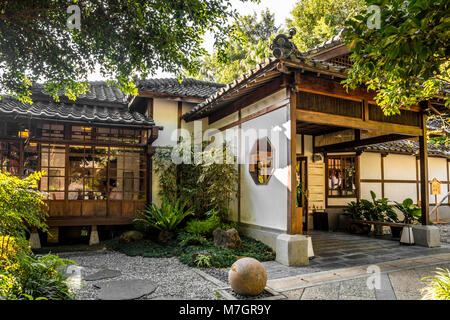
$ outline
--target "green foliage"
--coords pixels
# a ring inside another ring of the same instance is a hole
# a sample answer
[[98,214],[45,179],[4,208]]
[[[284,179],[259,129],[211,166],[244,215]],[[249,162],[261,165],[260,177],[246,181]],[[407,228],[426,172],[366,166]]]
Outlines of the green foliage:
[[12,236],[21,246],[26,247],[25,234],[28,230],[27,226],[40,228],[45,231],[46,229],[45,220],[46,212],[45,210],[44,195],[37,190],[38,182],[44,174],[44,172],[36,172],[23,179],[12,176],[8,173],[4,173],[0,171],[0,236]]
[[363,199],[359,202],[361,203],[362,214],[365,219],[369,221],[379,221],[384,222],[382,221],[393,222],[398,222],[398,218],[397,215],[393,209],[388,203],[388,199],[386,198],[376,199],[376,194],[372,191],[370,191],[371,195],[372,201],[370,201]]
[[344,210],[344,215],[349,216],[351,219],[356,220],[361,220],[363,219],[363,215],[361,203],[358,203],[354,201],[351,201],[351,202],[347,204],[347,206]]
[[450,300],[450,270],[441,268],[437,268],[436,275],[433,277],[426,277],[422,279],[428,286],[424,288],[421,291],[424,300]]
[[217,51],[212,55],[207,55],[202,58],[201,63],[200,72],[195,78],[222,83],[230,83],[254,67],[259,63],[272,56],[270,45],[279,28],[275,24],[275,16],[267,9],[261,12],[259,19],[256,13],[252,15],[241,16],[237,18],[233,24],[232,29],[225,41],[225,48],[221,51]]
[[188,233],[201,235],[206,236],[212,236],[214,230],[218,229],[227,230],[233,228],[237,228],[237,222],[223,222],[218,215],[215,209],[209,211],[205,214],[208,218],[204,220],[196,219],[192,220],[188,222],[185,229]]
[[221,223],[220,218],[216,216],[213,216],[208,218],[204,220],[195,219],[188,222],[185,229],[188,233],[195,234],[197,234],[207,236],[211,236],[214,230],[220,227]]
[[[0,46],[1,50],[0,63],[2,70],[0,77],[0,90],[14,96],[24,102],[31,102],[30,83],[38,81],[45,81],[45,87],[56,100],[60,89],[71,100],[85,91],[88,75],[99,67],[100,74],[118,85],[125,94],[137,94],[137,90],[132,80],[136,77],[144,78],[158,70],[181,74],[183,69],[194,73],[199,68],[198,58],[207,52],[201,45],[206,31],[213,31],[217,47],[222,48],[229,30],[228,19],[236,16],[237,12],[231,8],[231,0],[137,1],[120,0],[108,1],[87,1],[43,0],[38,2],[34,1],[1,1],[0,6]],[[70,3],[79,5],[81,18],[80,29],[69,29],[67,25],[70,15],[66,11]]]
[[181,247],[185,247],[199,245],[204,245],[208,244],[208,242],[205,237],[198,233],[179,232],[178,236],[178,240]]
[[67,283],[67,279],[58,269],[58,267],[65,266],[74,262],[61,259],[53,255],[46,255],[41,257],[35,256],[30,256],[20,251],[16,256],[13,263],[2,267],[0,270],[0,295],[8,299],[12,299],[35,300],[39,299],[60,300],[65,300],[72,299],[73,295]]
[[[159,180],[159,196],[173,203],[178,199],[183,203],[186,202],[188,207],[192,208],[197,217],[203,218],[206,212],[215,209],[221,219],[227,218],[230,201],[237,195],[237,170],[235,165],[231,163],[227,163],[227,159],[232,157],[231,149],[226,144],[218,146],[216,145],[211,146],[204,142],[202,146],[204,151],[199,153],[198,157],[203,161],[194,162],[195,156],[194,146],[190,144],[190,141],[183,141],[174,149],[159,149],[153,157],[155,172]],[[185,163],[175,164],[172,160],[173,154],[190,159],[191,163]]]
[[198,254],[195,259],[194,262],[197,268],[208,268],[212,266],[212,256],[205,254]]
[[196,257],[200,254],[211,255],[210,263],[212,267],[222,268],[229,267],[237,260],[237,257],[242,256],[252,257],[260,261],[269,261],[275,259],[275,253],[266,245],[256,240],[245,237],[241,237],[242,243],[240,247],[233,250],[220,247],[215,247],[212,241],[208,241],[203,236],[180,232],[176,241],[172,241],[164,245],[159,244],[148,240],[142,240],[127,244],[121,244],[116,241],[108,245],[113,250],[121,252],[130,256],[157,257],[157,258],[177,256],[181,262],[192,267],[197,267]]
[[396,202],[395,203],[395,207],[400,210],[403,214],[404,216],[403,223],[412,224],[410,223],[420,222],[421,218],[421,208],[414,204],[413,205],[413,200],[409,198],[406,198],[402,203]]
[[189,215],[193,214],[192,208],[186,209],[186,202],[180,206],[180,200],[176,201],[175,206],[165,199],[162,200],[161,208],[159,208],[153,203],[148,206],[146,210],[140,212],[141,218],[134,219],[134,222],[140,223],[144,224],[161,231],[174,231],[181,222]]
[[365,0],[305,0],[298,1],[295,7],[291,12],[292,18],[286,20],[289,28],[296,28],[297,32],[293,39],[294,42],[300,51],[306,51],[315,47],[335,36],[343,29],[346,21],[351,17],[355,15],[364,8]]
[[450,35],[450,2],[446,1],[424,0],[405,1],[401,0],[367,0],[367,6],[374,5],[379,6],[381,15],[380,23],[380,29],[369,29],[367,21],[374,13],[365,10],[346,24],[347,30],[344,34],[345,43],[351,47],[354,64],[349,73],[349,77],[344,83],[351,89],[365,83],[369,89],[377,90],[376,103],[381,106],[386,115],[400,114],[399,107],[409,107],[436,96],[442,96],[445,100],[446,105],[450,106],[450,96],[443,93],[443,88],[450,83],[449,69],[450,63],[449,39]]

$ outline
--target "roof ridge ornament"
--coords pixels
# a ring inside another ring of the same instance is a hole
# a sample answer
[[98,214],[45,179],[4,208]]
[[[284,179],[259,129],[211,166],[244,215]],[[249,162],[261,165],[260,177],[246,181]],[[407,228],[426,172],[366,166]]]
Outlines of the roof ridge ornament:
[[270,46],[274,57],[280,59],[288,59],[292,56],[296,56],[301,55],[295,44],[291,40],[296,33],[296,29],[292,27],[289,31],[289,36],[282,34],[277,35]]

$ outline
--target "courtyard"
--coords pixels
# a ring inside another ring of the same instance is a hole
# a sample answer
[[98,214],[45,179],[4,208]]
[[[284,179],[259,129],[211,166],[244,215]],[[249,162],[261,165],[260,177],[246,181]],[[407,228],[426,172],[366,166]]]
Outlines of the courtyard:
[[[424,287],[422,277],[431,276],[438,267],[448,268],[450,264],[450,248],[447,237],[450,224],[441,225],[441,247],[433,248],[400,245],[398,241],[389,240],[338,232],[329,232],[315,231],[311,232],[315,255],[308,265],[292,267],[285,266],[275,261],[262,262],[268,273],[267,286],[279,294],[281,299],[315,299],[338,300],[342,299],[387,300],[400,300],[421,299],[420,289]],[[113,282],[124,280],[149,281],[155,285],[150,294],[142,294],[138,299],[163,300],[199,300],[228,299],[221,294],[228,286],[228,268],[192,268],[183,264],[176,258],[158,258],[132,257],[122,253],[104,250],[85,252],[59,253],[61,257],[77,262],[75,269],[80,275],[81,285],[75,287],[76,299],[87,300],[103,299],[100,293],[101,286]],[[367,279],[370,275],[367,268],[374,265],[379,266],[381,273],[381,288],[368,289]],[[70,277],[76,281],[76,272]],[[97,279],[89,276],[101,274]],[[112,278],[107,278],[110,273]]]

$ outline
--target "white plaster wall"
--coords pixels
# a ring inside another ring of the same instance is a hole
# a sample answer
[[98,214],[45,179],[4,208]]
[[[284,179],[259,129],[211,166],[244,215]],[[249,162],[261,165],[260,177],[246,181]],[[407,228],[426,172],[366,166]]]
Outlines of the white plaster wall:
[[374,191],[378,198],[381,198],[382,192],[382,190],[381,183],[361,183],[361,199],[365,199],[370,200],[371,198],[371,196],[370,191]]
[[[249,164],[245,163],[242,167],[241,184],[241,222],[285,231],[287,228],[287,187],[288,183],[287,160],[289,137],[289,123],[287,120],[287,106],[249,121],[242,124],[243,129],[269,129],[269,136],[278,136],[278,143],[272,139],[271,140],[275,157],[274,165],[275,169],[274,173],[267,185],[256,185],[249,173]],[[243,150],[247,155],[250,151],[248,148],[251,148],[258,138],[249,134],[248,139],[248,147]],[[272,104],[275,102],[266,100],[266,103]]]
[[[389,199],[393,205],[393,201],[401,202],[407,198],[411,198],[415,204],[417,202],[417,188],[415,183],[385,183],[384,189],[385,191],[384,193],[385,197]],[[378,195],[377,193],[377,197],[381,197],[381,193]]]
[[384,159],[384,178],[387,180],[416,180],[416,160],[415,156],[411,155],[388,154]]
[[381,179],[381,154],[377,153],[365,152],[361,154],[360,159],[360,179]]
[[162,126],[165,128],[159,132],[158,139],[155,140],[152,145],[155,146],[172,146],[176,143],[176,139],[171,141],[172,132],[176,131],[178,124],[178,102],[164,99],[154,99],[153,112],[153,118],[157,126]]
[[241,117],[245,117],[272,105],[276,103],[285,99],[286,99],[286,89],[282,89],[272,94],[246,107],[241,109]]

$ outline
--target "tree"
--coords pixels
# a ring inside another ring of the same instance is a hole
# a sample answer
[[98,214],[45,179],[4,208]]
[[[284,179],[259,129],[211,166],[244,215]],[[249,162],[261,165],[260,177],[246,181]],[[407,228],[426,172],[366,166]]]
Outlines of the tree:
[[[344,34],[345,41],[352,50],[351,58],[354,62],[345,83],[350,89],[364,83],[369,88],[377,91],[376,101],[382,108],[387,115],[400,113],[399,108],[415,105],[422,101],[438,96],[444,97],[446,106],[450,106],[450,96],[443,91],[450,83],[449,71],[450,63],[450,5],[449,1],[429,0],[413,0],[409,1],[395,0],[367,0],[368,9],[346,23],[348,29]],[[379,29],[376,25],[377,11],[380,15]]]
[[363,9],[365,5],[365,0],[302,0],[297,2],[296,6],[291,13],[292,18],[286,20],[289,28],[296,28],[297,32],[293,39],[298,49],[302,52],[313,48],[336,35],[344,28],[345,21]]
[[275,34],[279,29],[275,24],[274,15],[267,9],[261,12],[259,20],[257,14],[241,16],[235,20],[232,27],[232,31],[225,41],[225,48],[222,52],[217,50],[213,55],[206,55],[202,58],[200,63],[202,66],[198,75],[188,74],[199,79],[224,83],[229,83],[236,79],[244,73],[255,67],[257,63],[259,63],[272,56],[270,48],[270,44]]
[[228,19],[237,15],[231,7],[231,0],[188,0],[178,1],[156,0],[111,0],[105,1],[69,0],[6,0],[0,2],[0,90],[25,102],[32,103],[30,87],[33,82],[41,81],[45,82],[45,89],[58,101],[57,93],[61,90],[72,100],[88,89],[87,76],[99,66],[101,74],[115,84],[125,93],[137,94],[132,80],[136,77],[145,77],[159,69],[166,72],[172,72],[181,75],[182,70],[196,71],[199,67],[197,58],[206,53],[201,47],[202,37],[207,30],[216,30],[216,45],[220,48],[228,29],[227,24]]

